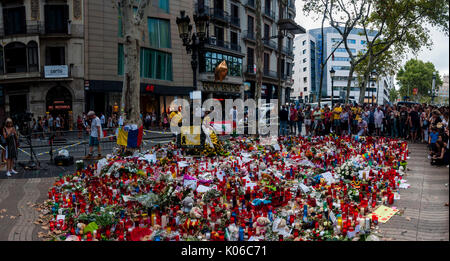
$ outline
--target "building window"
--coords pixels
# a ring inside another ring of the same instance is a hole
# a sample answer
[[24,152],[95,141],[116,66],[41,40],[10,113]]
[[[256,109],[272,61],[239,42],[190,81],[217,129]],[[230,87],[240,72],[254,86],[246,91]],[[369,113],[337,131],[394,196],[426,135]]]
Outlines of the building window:
[[159,0],[159,8],[163,10],[167,13],[170,13],[169,6],[169,0]]
[[268,53],[264,53],[264,72],[268,73],[270,70],[270,58]]
[[348,57],[334,57],[333,60],[336,61],[350,61],[350,58]]
[[303,63],[306,63],[307,59],[305,57],[303,60]]
[[304,77],[303,80],[305,82],[307,82],[307,77]]
[[[344,48],[338,48],[337,47],[336,52],[346,52],[348,51]],[[356,53],[356,49],[350,48],[349,48],[352,53]]]
[[45,5],[45,27],[46,33],[61,33],[66,34],[68,31],[69,9],[69,5]]
[[366,43],[366,41],[365,40],[361,40],[361,45],[365,45]]
[[36,42],[34,41],[30,41],[28,44],[27,49],[28,47],[28,71],[31,72],[37,72],[39,71],[38,64],[38,46]]
[[303,72],[306,72],[307,71],[307,67],[304,67],[303,70]]
[[171,48],[170,27],[170,22],[169,20],[154,18],[148,18],[148,28],[149,32],[150,46],[157,48]]
[[26,72],[27,70],[27,64],[26,45],[22,43],[18,42],[14,42],[9,44],[4,47],[5,65],[6,69],[6,73],[17,73]]
[[347,39],[347,43],[352,44],[356,44],[356,40],[352,39]]
[[123,44],[119,44],[118,47],[118,75],[123,75],[124,71],[124,55]]
[[25,8],[26,7],[22,6],[21,7],[9,8],[3,8],[3,17],[4,31],[5,35],[20,34],[25,34],[26,32],[26,23]]
[[306,43],[306,40],[305,39],[302,43],[303,47]]
[[0,75],[3,75],[4,73],[4,64],[3,60],[4,62],[3,46],[0,45]]
[[123,26],[122,15],[119,9],[118,14],[118,37],[123,37]]
[[172,71],[172,54],[146,48],[141,48],[140,57],[140,65],[141,63],[140,71],[141,77],[155,79],[171,81],[173,80]]
[[254,73],[254,49],[249,47],[247,49],[247,72],[252,73]]
[[46,50],[46,65],[65,65],[65,47],[47,47]]
[[301,52],[304,54],[306,54],[306,49]]
[[337,71],[338,70],[350,70],[350,66],[333,66],[332,68]]
[[227,64],[228,70],[228,75],[233,76],[241,76],[242,68],[242,58],[235,57],[230,55],[221,54],[221,53],[210,52],[206,52],[201,58],[200,65],[201,72],[214,73],[216,68],[221,62],[225,60]]

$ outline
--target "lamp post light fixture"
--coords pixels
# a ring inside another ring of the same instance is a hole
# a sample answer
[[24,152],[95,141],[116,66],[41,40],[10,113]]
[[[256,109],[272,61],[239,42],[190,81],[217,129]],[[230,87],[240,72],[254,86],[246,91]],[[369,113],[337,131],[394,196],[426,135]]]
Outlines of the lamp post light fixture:
[[197,90],[197,72],[199,51],[203,46],[207,40],[209,21],[209,16],[206,14],[199,14],[201,15],[194,14],[194,18],[195,32],[192,32],[193,27],[190,23],[190,17],[185,15],[185,11],[180,11],[180,17],[176,17],[176,22],[178,26],[179,35],[182,40],[188,54],[191,54],[191,65],[193,72],[193,85],[195,90]]
[[331,107],[334,108],[334,81],[335,71],[332,67],[330,71],[331,82],[332,80],[331,93]]

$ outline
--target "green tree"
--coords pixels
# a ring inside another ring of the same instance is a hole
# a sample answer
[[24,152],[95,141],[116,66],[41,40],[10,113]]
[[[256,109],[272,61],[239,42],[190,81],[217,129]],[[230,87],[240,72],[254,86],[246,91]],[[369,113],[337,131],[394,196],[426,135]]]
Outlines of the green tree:
[[[437,73],[436,74],[436,84],[435,88],[439,88],[443,83],[442,79],[440,78],[439,73],[435,68],[434,64],[430,62],[424,62],[420,60],[410,59],[400,70],[397,74],[397,81],[399,82],[400,88],[399,92],[402,97],[409,96],[411,100],[422,101],[428,100],[427,97],[431,97],[430,92],[432,88],[433,72]],[[413,96],[413,88],[417,88],[418,92],[417,95]]]
[[399,95],[399,93],[395,88],[391,88],[389,92],[389,98],[390,102],[394,102],[398,99]]

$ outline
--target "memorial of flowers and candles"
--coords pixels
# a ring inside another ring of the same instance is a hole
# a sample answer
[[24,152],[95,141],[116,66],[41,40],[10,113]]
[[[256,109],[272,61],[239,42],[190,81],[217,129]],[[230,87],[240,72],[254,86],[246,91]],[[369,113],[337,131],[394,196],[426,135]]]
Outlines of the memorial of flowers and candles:
[[[366,240],[379,222],[386,222],[397,211],[395,207],[401,189],[409,187],[404,178],[408,153],[407,143],[396,139],[349,136],[345,137],[324,136],[320,137],[280,137],[269,145],[255,138],[242,137],[229,139],[220,144],[221,153],[208,153],[207,157],[187,156],[184,150],[173,143],[162,146],[155,146],[148,151],[128,156],[109,155],[92,165],[85,166],[79,161],[76,173],[57,179],[48,192],[48,199],[43,205],[41,219],[48,220],[48,234],[42,237],[46,240],[63,240],[86,241],[107,240],[130,241],[184,241],[191,240],[214,241],[287,241]],[[381,208],[390,210],[394,213],[387,216],[380,214]]]

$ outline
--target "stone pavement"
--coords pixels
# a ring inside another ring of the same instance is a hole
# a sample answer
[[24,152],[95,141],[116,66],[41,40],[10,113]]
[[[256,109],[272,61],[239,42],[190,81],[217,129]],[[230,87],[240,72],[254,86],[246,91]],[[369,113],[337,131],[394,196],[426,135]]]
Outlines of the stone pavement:
[[408,189],[400,191],[401,199],[393,203],[400,210],[404,210],[403,215],[394,215],[386,224],[380,224],[380,232],[383,236],[382,240],[407,241],[449,241],[449,207],[444,205],[449,202],[449,169],[445,166],[441,167],[431,166],[427,157],[428,150],[426,146],[421,144],[409,144],[410,158],[406,167],[410,169],[404,177],[411,186]]
[[[449,179],[449,169],[445,167],[432,167],[426,157],[427,149],[425,145],[411,144],[409,148],[410,154],[408,165],[409,170],[405,178],[411,186],[408,190],[401,190],[401,199],[395,202],[395,206],[404,211],[403,215],[395,215],[385,224],[380,224],[379,231],[382,236],[381,240],[406,241],[449,241],[449,207],[444,205],[449,199],[448,183]],[[74,171],[75,166],[65,167],[52,166],[44,164],[42,170],[25,172],[18,168],[21,173],[7,179],[4,171],[0,171],[0,241],[40,241],[37,235],[42,230],[40,226],[33,223],[39,215],[31,205],[41,203],[47,199],[47,192],[59,174],[67,175]]]

